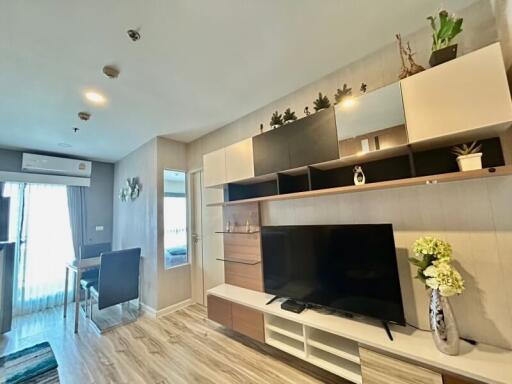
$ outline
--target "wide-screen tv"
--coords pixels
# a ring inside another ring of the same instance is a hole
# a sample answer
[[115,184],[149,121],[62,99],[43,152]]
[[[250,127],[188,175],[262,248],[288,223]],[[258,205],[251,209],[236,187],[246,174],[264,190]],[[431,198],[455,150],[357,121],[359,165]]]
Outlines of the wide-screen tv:
[[405,325],[405,320],[398,271],[392,224],[371,224],[361,225],[262,226],[262,249],[265,293],[293,299],[297,301],[329,308],[345,313],[379,319],[388,322]]

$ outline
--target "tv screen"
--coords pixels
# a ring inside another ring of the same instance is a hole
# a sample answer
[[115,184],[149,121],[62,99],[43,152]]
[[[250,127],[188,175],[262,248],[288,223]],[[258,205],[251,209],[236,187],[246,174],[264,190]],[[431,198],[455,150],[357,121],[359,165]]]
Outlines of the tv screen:
[[267,226],[262,228],[262,249],[265,292],[278,296],[327,307],[347,313],[366,316],[402,325],[405,323],[393,233],[392,224],[372,224],[370,225],[328,225],[306,226]]

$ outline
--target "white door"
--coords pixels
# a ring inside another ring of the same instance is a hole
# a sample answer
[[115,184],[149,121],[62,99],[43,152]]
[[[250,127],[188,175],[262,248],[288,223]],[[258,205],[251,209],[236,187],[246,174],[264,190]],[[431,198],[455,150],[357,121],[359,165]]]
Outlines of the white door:
[[191,240],[192,258],[191,262],[192,268],[192,300],[198,304],[205,305],[204,298],[204,275],[202,225],[202,209],[203,205],[202,196],[202,178],[203,172],[199,170],[200,171],[193,171],[190,175],[191,227]]

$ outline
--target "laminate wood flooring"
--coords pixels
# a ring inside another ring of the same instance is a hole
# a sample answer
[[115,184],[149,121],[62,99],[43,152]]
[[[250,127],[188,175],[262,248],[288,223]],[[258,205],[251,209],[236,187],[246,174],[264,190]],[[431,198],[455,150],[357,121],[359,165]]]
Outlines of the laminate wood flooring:
[[157,319],[142,317],[133,323],[116,328],[102,335],[98,334],[82,316],[78,336],[73,333],[73,311],[66,320],[62,318],[62,308],[41,312],[33,315],[16,318],[11,332],[0,337],[0,356],[43,341],[49,341],[58,360],[61,380],[63,384],[100,383],[156,383],[160,384],[175,383],[179,384],[200,383],[222,384],[241,383],[286,383],[290,384],[327,383],[348,383],[342,379],[264,344],[258,343],[207,320],[205,307],[194,305]]

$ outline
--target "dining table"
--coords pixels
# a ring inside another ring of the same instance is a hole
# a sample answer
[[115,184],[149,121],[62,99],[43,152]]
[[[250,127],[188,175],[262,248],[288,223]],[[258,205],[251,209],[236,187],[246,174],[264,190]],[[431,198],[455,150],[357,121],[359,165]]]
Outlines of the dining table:
[[89,258],[76,260],[67,264],[66,263],[65,276],[64,305],[64,318],[68,317],[67,316],[68,293],[69,279],[69,273],[70,271],[75,273],[75,290],[74,294],[75,300],[75,310],[74,329],[74,333],[78,333],[80,310],[80,290],[81,286],[80,284],[81,276],[84,271],[100,267],[101,260],[101,256]]

